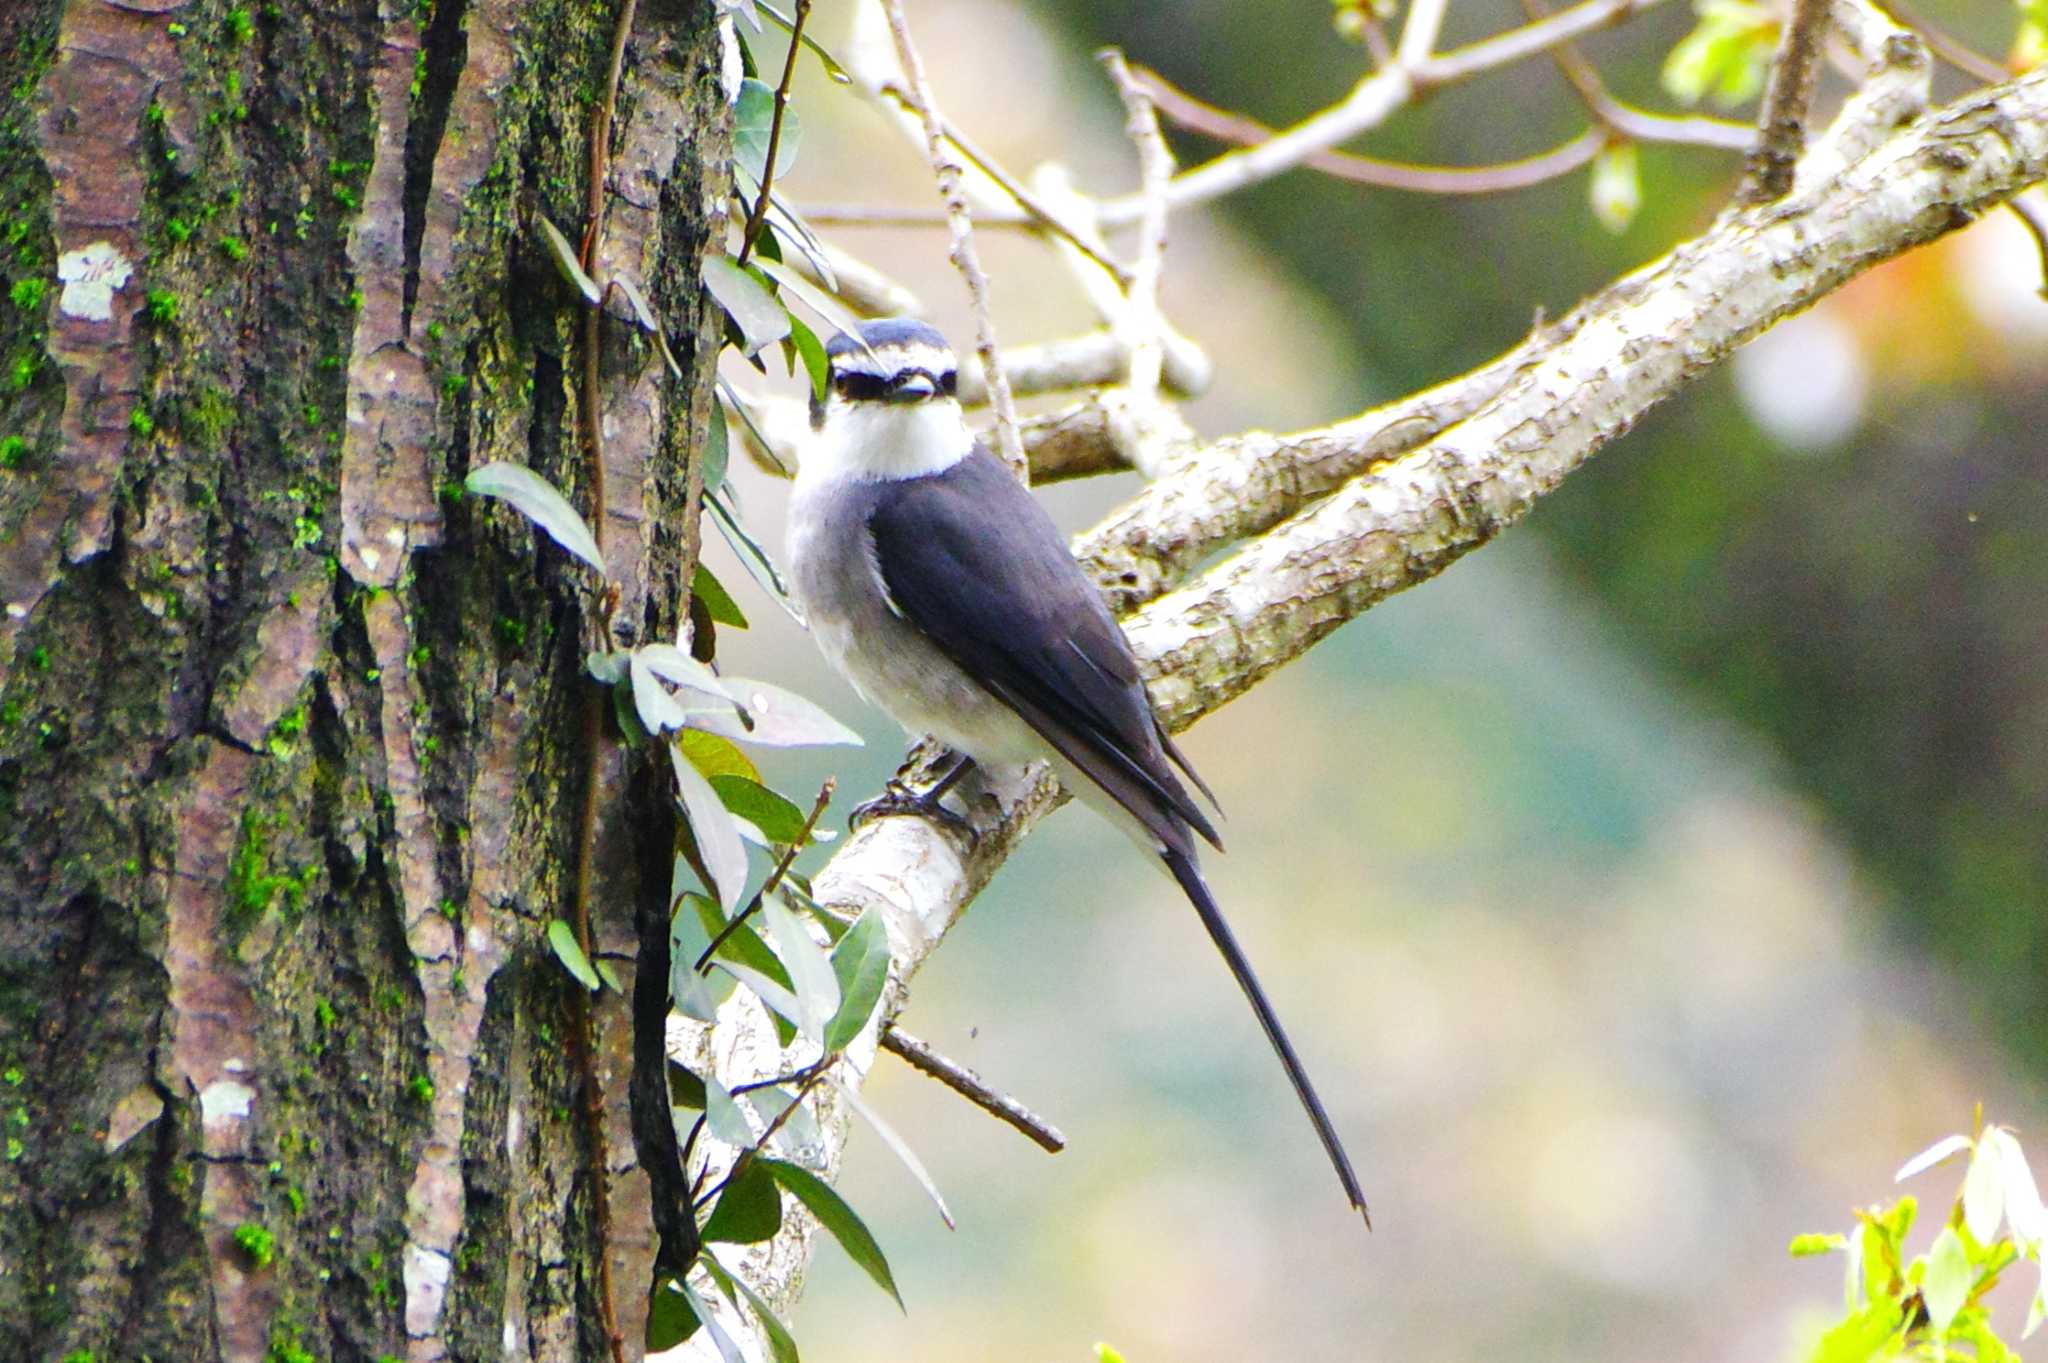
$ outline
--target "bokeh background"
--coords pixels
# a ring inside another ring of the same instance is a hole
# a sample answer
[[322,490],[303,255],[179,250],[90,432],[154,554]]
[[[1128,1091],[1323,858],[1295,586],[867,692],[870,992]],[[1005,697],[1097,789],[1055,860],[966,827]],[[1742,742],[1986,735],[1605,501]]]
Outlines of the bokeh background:
[[[1789,1359],[1840,1294],[1839,1264],[1786,1258],[1793,1233],[1846,1227],[1906,1156],[1985,1109],[2048,1153],[2048,837],[2048,314],[2037,255],[2018,224],[1998,216],[1858,281],[1661,408],[1502,540],[1356,622],[1184,739],[1231,816],[1210,873],[1344,1130],[1372,1197],[1377,1232],[1360,1230],[1227,974],[1178,894],[1085,812],[1059,815],[1014,858],[917,983],[905,1025],[1054,1119],[1073,1144],[1053,1158],[885,1057],[871,1093],[922,1153],[960,1220],[950,1234],[886,1151],[857,1135],[844,1184],[891,1254],[909,1311],[901,1316],[828,1246],[793,1322],[811,1360],[1085,1360],[1106,1339],[1135,1363],[1281,1359]],[[1419,199],[1296,174],[1175,220],[1164,291],[1168,313],[1216,359],[1217,383],[1188,413],[1203,432],[1317,425],[1462,371],[1704,224],[1736,182],[1727,154],[1646,147],[1641,213],[1620,235],[1593,222],[1585,176],[1493,199]],[[1093,192],[1127,192],[1136,177],[1117,102],[1088,53],[1109,42],[1215,103],[1284,125],[1336,98],[1364,71],[1364,52],[1333,35],[1328,1],[918,0],[909,7],[942,106],[1013,170],[1056,161]],[[1528,154],[1572,136],[1585,118],[1553,67],[1537,61],[1405,111],[1355,149],[1459,165]],[[786,187],[798,204],[932,205],[928,168],[890,123],[805,62],[798,89],[804,141]],[[865,754],[784,755],[769,776],[791,790],[836,769],[848,793],[872,790],[902,752],[898,734],[822,669],[804,638],[712,547],[757,627],[722,642],[726,664],[815,694],[870,736]],[[1005,342],[1056,339],[1094,324],[1079,290],[1040,244],[996,231],[981,238]],[[963,344],[972,327],[939,230],[832,230],[833,238],[908,283]],[[1657,65],[1694,18],[1674,3],[1584,45],[1619,94],[1662,108]],[[1999,54],[2015,27],[2006,3],[1927,4],[1946,26]],[[1134,486],[1118,477],[1042,491],[1065,525],[1082,528]],[[748,467],[735,472],[748,521],[779,546],[782,487]],[[1520,22],[1518,7],[1455,0],[1449,43]],[[829,46],[852,41],[843,4],[819,4],[816,31]],[[1175,136],[1183,165],[1217,148]],[[1956,1174],[1942,1171],[1921,1192],[1945,1201]],[[743,387],[795,389],[739,370]]]

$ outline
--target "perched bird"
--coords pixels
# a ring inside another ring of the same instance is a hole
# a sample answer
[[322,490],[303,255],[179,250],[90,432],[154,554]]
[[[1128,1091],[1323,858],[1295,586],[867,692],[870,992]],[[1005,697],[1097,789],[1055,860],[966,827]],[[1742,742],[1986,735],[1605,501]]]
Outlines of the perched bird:
[[1045,511],[966,426],[956,394],[956,360],[940,332],[918,321],[869,322],[829,343],[830,393],[812,408],[813,437],[802,452],[789,511],[788,553],[795,595],[827,659],[864,695],[915,735],[929,733],[961,759],[922,797],[901,789],[863,808],[869,813],[916,812],[961,824],[936,802],[973,763],[997,766],[1048,760],[1069,793],[1102,812],[1162,863],[1188,897],[1239,984],[1293,1084],[1353,1207],[1366,1212],[1362,1191],[1326,1110],[1197,867],[1195,836],[1221,848],[1214,828],[1172,767],[1215,801],[1169,738],[1151,706],[1128,641]]

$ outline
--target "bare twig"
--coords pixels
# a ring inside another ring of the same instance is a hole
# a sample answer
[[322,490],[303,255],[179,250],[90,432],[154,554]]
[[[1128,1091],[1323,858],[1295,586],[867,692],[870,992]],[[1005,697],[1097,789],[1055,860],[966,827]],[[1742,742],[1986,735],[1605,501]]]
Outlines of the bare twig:
[[[1573,43],[1563,43],[1551,50],[1550,57],[1596,121],[1620,136],[1640,142],[1706,146],[1746,152],[1756,143],[1756,130],[1752,125],[1715,117],[1658,114],[1631,106],[1615,98],[1607,89],[1596,68]],[[1522,0],[1523,8],[1532,20],[1542,20],[1551,14],[1544,0]]]
[[823,1056],[805,1072],[791,1102],[770,1120],[760,1137],[753,1143],[741,1149],[724,1178],[694,1201],[694,1210],[700,1210],[716,1199],[723,1190],[743,1174],[757,1152],[763,1149],[802,1104],[808,1093],[841,1057],[842,1052],[832,1052]]
[[2036,201],[2037,190],[2014,196],[2006,205],[2032,235],[2041,259],[2044,283],[2038,291],[2043,300],[2048,300],[2048,212]]
[[1447,9],[1447,0],[1412,0],[1398,42],[1395,59],[1413,69],[1428,61],[1434,51]]
[[758,196],[747,219],[735,264],[745,264],[765,223],[769,207],[786,108],[801,47],[802,31],[811,11],[811,0],[796,0],[784,70],[774,96],[774,104]]
[[1106,49],[1097,55],[1114,83],[1127,111],[1126,132],[1137,150],[1141,176],[1140,198],[1145,206],[1140,222],[1137,260],[1111,327],[1125,353],[1125,383],[1101,395],[1112,435],[1132,465],[1148,478],[1157,477],[1170,444],[1187,437],[1187,425],[1159,399],[1166,326],[1157,300],[1168,229],[1166,193],[1174,168],[1150,97],[1116,49]]
[[[1303,165],[1307,158],[1382,124],[1394,111],[1428,91],[1515,63],[1586,34],[1622,22],[1662,0],[1587,0],[1545,19],[1412,64],[1404,55],[1358,84],[1344,100],[1251,147],[1220,156],[1175,178],[1167,191],[1170,207],[1183,207],[1228,194]],[[1142,214],[1144,204],[1133,197],[1104,204],[1100,220],[1107,226],[1132,222]]]
[[822,785],[798,838],[785,849],[768,876],[744,909],[721,928],[700,955],[693,967],[696,971],[703,972],[718,949],[749,917],[760,909],[767,896],[774,892],[800,852],[810,842],[817,823],[828,805],[836,789],[836,779],[828,777]]
[[[947,226],[950,220],[945,209],[908,206],[826,203],[807,206],[803,210],[804,219],[815,226],[862,229],[936,228]],[[1042,226],[1037,220],[1020,209],[1004,212],[984,208],[976,213],[976,227],[1036,231]]]
[[1762,102],[1758,142],[1749,154],[1744,182],[1737,197],[1745,205],[1770,202],[1783,197],[1792,187],[1795,166],[1806,142],[1806,125],[1819,70],[1820,59],[1829,23],[1830,0],[1792,0]]
[[924,123],[927,150],[947,211],[952,240],[951,258],[967,284],[977,322],[977,352],[988,380],[997,419],[998,444],[1005,461],[1022,481],[1029,478],[1018,431],[1015,405],[997,351],[986,278],[975,251],[971,220],[962,182],[962,167],[947,149],[948,142],[927,81],[920,56],[910,36],[901,0],[882,0],[906,82],[909,101]]
[[1015,1128],[1049,1153],[1058,1154],[1066,1147],[1066,1139],[1060,1131],[1013,1098],[987,1085],[972,1071],[942,1055],[926,1043],[906,1033],[893,1024],[881,1031],[879,1045],[921,1072],[943,1084],[993,1116]]

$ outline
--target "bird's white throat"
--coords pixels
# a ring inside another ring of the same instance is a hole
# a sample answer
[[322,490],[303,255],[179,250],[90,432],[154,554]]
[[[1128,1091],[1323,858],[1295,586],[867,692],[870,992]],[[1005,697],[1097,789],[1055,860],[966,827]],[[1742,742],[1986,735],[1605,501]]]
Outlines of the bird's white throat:
[[926,476],[948,469],[972,451],[973,439],[957,401],[945,397],[913,403],[848,402],[836,395],[831,399],[822,424],[801,447],[798,481],[895,480]]

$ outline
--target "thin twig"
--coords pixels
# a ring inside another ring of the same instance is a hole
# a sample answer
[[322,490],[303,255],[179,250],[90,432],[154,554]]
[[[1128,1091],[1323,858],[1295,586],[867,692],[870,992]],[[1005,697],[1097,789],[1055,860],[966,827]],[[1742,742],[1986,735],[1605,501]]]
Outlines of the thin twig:
[[1996,84],[2011,79],[2014,73],[1940,29],[1898,0],[1873,0],[1895,23],[1918,34],[1935,56],[1985,84]]
[[880,1045],[921,1072],[943,1084],[993,1116],[1015,1128],[1049,1153],[1058,1154],[1067,1146],[1062,1132],[1013,1098],[988,1086],[972,1071],[942,1055],[927,1044],[892,1025],[880,1032]]
[[998,441],[1002,456],[1020,480],[1028,480],[1028,470],[1017,429],[1015,405],[998,355],[988,296],[988,282],[975,252],[970,214],[962,182],[963,169],[950,152],[920,56],[910,36],[901,0],[882,0],[907,85],[908,100],[923,122],[928,155],[947,211],[952,240],[951,258],[966,282],[977,321],[977,349],[990,390],[997,419]]
[[744,1172],[757,1152],[764,1148],[802,1103],[803,1099],[844,1052],[832,1052],[823,1056],[806,1072],[793,1100],[770,1121],[759,1138],[752,1144],[742,1149],[724,1178],[694,1201],[693,1210],[700,1210],[717,1198],[720,1193]]
[[[1439,195],[1480,195],[1523,189],[1569,173],[1589,163],[1608,139],[1596,128],[1548,151],[1519,161],[1476,167],[1446,167],[1397,162],[1328,150],[1307,154],[1300,164],[1335,178],[1398,191]],[[1250,118],[1215,108],[1171,86],[1155,73],[1141,68],[1138,75],[1147,85],[1159,110],[1178,124],[1207,136],[1245,146],[1256,146],[1275,136],[1274,130]]]
[[721,945],[746,922],[749,917],[760,909],[767,896],[773,893],[789,870],[799,852],[811,841],[813,831],[836,790],[836,779],[828,777],[822,785],[797,839],[786,848],[759,889],[744,909],[720,929],[700,955],[693,968],[700,973],[706,970],[711,959]]
[[[1657,114],[1621,102],[1608,91],[1594,64],[1581,53],[1575,43],[1567,42],[1552,49],[1549,56],[1595,120],[1622,137],[1639,142],[1703,146],[1747,152],[1758,140],[1754,125],[1709,116]],[[1544,0],[1522,0],[1523,8],[1533,22],[1549,17],[1550,11]]]
[[[1663,0],[1586,0],[1543,20],[1429,58],[1416,66],[1400,59],[1359,83],[1343,100],[1254,145],[1225,154],[1177,176],[1168,190],[1169,205],[1178,208],[1224,196],[1306,164],[1307,159],[1381,125],[1392,113],[1431,90],[1513,64],[1594,31],[1626,21]],[[1141,216],[1144,205],[1133,197],[1104,203],[1099,220],[1106,226],[1123,225]]]
[[1133,466],[1147,477],[1156,477],[1172,444],[1188,435],[1186,424],[1159,399],[1166,325],[1157,300],[1168,229],[1167,189],[1175,164],[1162,136],[1153,102],[1118,50],[1106,49],[1097,55],[1118,90],[1127,112],[1126,133],[1137,149],[1141,180],[1140,197],[1146,208],[1140,222],[1137,260],[1111,325],[1125,352],[1125,383],[1101,395],[1113,435]]
[[774,105],[758,197],[746,222],[735,263],[744,266],[766,221],[786,109],[801,47],[802,31],[811,10],[811,0],[796,0],[785,66],[774,97]]
[[2048,214],[2035,202],[2032,192],[2023,192],[2008,200],[2006,205],[2033,236],[2041,258],[2043,283],[2038,292],[2044,300],[2048,300]]
[[1433,52],[1447,10],[1448,0],[1412,0],[1398,40],[1395,59],[1411,68],[1418,67],[1429,59]]
[[1747,204],[1769,203],[1783,197],[1792,187],[1797,160],[1805,147],[1806,126],[1830,19],[1831,0],[1792,0],[1762,100],[1758,143],[1749,153],[1744,182],[1736,201]]
[[[624,1335],[619,1327],[613,1278],[608,1146],[604,1125],[605,1094],[595,1065],[590,996],[579,988],[573,991],[570,1012],[573,1060],[583,1097],[582,1109],[589,1155],[587,1170],[597,1241],[599,1318],[614,1363],[625,1363]],[[603,743],[603,699],[593,687],[584,701],[584,774],[571,926],[587,960],[594,958],[590,913]],[[604,97],[594,116],[591,130],[582,262],[585,273],[595,278],[603,223],[610,130],[637,0],[623,0],[613,36]],[[591,533],[602,560],[607,503],[601,415],[600,310],[593,306],[584,308],[581,414],[592,501]],[[611,616],[615,594],[608,582],[599,609],[600,643],[608,651],[613,647]]]

